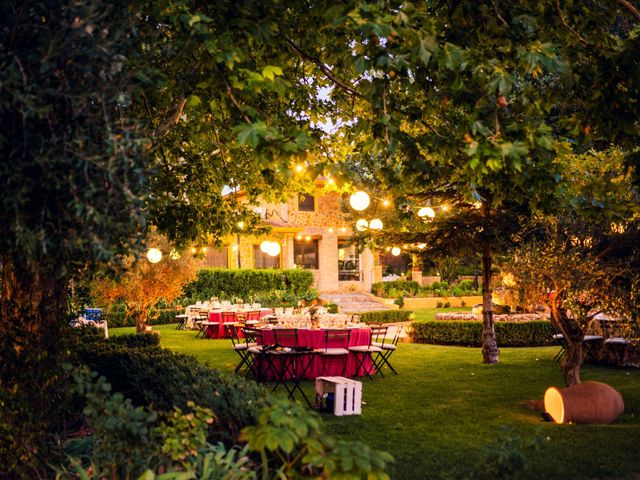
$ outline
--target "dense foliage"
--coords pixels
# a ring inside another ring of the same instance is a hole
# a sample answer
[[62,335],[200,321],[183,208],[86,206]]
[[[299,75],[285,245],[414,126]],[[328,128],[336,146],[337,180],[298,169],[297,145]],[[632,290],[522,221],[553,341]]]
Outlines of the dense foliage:
[[[447,345],[471,346],[476,347],[482,345],[482,324],[478,321],[430,321],[426,322],[412,322],[412,336],[413,342]],[[531,321],[529,322],[496,322],[496,336],[501,345],[508,347],[524,347],[545,346],[553,344],[552,336],[556,331],[549,321]]]
[[413,312],[408,310],[382,310],[378,311],[371,311],[359,313],[360,321],[364,323],[390,323],[410,321],[413,317]]
[[450,285],[445,282],[436,282],[427,286],[420,286],[416,281],[401,281],[377,282],[372,285],[372,293],[378,297],[387,298],[397,298],[398,296],[417,297],[434,297],[463,296],[478,295],[478,291],[473,289],[473,282],[470,280],[464,280],[456,285]]
[[278,291],[296,296],[303,296],[309,292],[313,283],[313,275],[309,270],[299,269],[286,270],[258,269],[206,269],[198,270],[196,279],[183,287],[184,296],[192,300],[208,300],[213,297],[229,300],[241,299],[245,301],[250,301],[260,297],[268,297],[271,292]]

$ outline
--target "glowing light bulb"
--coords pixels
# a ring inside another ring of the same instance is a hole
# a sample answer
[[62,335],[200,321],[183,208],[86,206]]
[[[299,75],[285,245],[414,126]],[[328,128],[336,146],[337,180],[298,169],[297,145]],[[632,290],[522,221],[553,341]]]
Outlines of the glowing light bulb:
[[359,219],[356,223],[356,227],[355,225],[356,230],[360,231],[361,232],[366,231],[369,225],[369,223],[364,219]]
[[370,202],[370,197],[366,192],[362,191],[358,191],[350,196],[349,202],[352,208],[358,211],[365,210],[369,206]]
[[373,230],[382,230],[383,228],[383,224],[381,220],[376,218],[377,219],[372,219],[370,223],[369,221],[369,228]]
[[393,247],[391,250],[392,255],[397,256],[399,256],[401,253],[401,249],[397,247]]
[[160,262],[162,258],[162,254],[160,250],[156,248],[150,248],[147,253],[146,255],[149,262],[153,264]]
[[427,217],[433,219],[435,216],[435,211],[430,207],[422,207],[418,212],[418,216],[422,218]]

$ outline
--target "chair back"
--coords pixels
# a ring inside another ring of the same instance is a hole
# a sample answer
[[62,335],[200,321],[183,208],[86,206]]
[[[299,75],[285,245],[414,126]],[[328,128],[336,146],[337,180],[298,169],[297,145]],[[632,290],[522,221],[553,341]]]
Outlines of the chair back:
[[326,353],[329,348],[345,348],[345,349],[349,347],[350,337],[351,331],[347,329],[327,329],[325,332],[325,340],[324,349]]
[[209,314],[208,310],[204,309],[203,309],[199,311],[198,315],[200,320],[205,320],[205,321],[209,319]]
[[274,342],[283,346],[290,347],[298,347],[298,333],[296,329],[279,328],[277,329],[273,329],[274,337]]
[[253,310],[255,311],[250,311],[245,313],[244,315],[245,321],[260,321],[261,317],[261,313],[260,310]]
[[396,346],[398,342],[404,331],[404,326],[393,325],[388,327],[386,338],[387,339],[386,343],[392,345]]
[[244,341],[239,335],[239,329],[236,325],[230,324],[232,325],[224,325],[225,335],[230,338],[234,347],[240,344]]
[[232,322],[236,322],[237,320],[237,316],[235,312],[221,312],[222,322],[225,323]]
[[259,345],[263,345],[263,338],[262,331],[258,329],[250,327],[243,327],[242,331],[244,335],[246,343],[256,343]]
[[386,339],[388,328],[387,326],[377,326],[375,327],[371,327],[371,336],[370,343],[375,342],[384,345]]

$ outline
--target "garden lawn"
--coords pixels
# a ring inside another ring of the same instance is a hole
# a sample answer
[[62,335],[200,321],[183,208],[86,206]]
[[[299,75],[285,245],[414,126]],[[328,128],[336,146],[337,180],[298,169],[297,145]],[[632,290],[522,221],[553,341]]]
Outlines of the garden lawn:
[[440,308],[430,308],[418,309],[414,310],[414,316],[413,321],[420,322],[432,321],[435,320],[435,315],[438,313],[446,313],[467,312],[471,312],[471,307],[455,307],[453,308],[448,308],[444,309]]
[[[613,426],[558,425],[542,421],[540,409],[544,391],[549,385],[563,386],[558,365],[552,361],[557,347],[502,349],[498,365],[482,365],[480,349],[403,343],[392,357],[392,362],[400,374],[363,381],[363,416],[337,417],[323,415],[329,432],[339,437],[363,441],[373,447],[390,452],[396,458],[389,470],[392,479],[463,478],[475,473],[475,478],[499,478],[499,474],[487,470],[496,465],[489,453],[522,452],[527,468],[520,479],[552,479],[637,478],[640,473],[640,457],[637,453],[640,442],[640,370],[584,366],[582,379],[603,381],[618,389],[625,399],[625,413]],[[238,360],[229,341],[196,339],[194,331],[176,331],[172,325],[153,327],[161,333],[161,345],[174,351],[194,355],[202,362],[230,373]],[[516,464],[508,455],[501,455],[506,459],[497,471],[507,474],[509,465]],[[133,328],[111,329],[113,335],[133,332]],[[313,381],[305,384],[307,395],[313,399]],[[427,317],[432,313],[420,312],[418,318]],[[528,446],[539,443],[537,451]]]

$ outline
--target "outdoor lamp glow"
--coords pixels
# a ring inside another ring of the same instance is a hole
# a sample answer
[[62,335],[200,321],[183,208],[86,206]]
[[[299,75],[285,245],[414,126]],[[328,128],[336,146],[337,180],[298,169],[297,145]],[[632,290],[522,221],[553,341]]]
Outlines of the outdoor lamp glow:
[[159,249],[155,248],[150,248],[147,253],[146,255],[149,262],[154,264],[160,262],[162,258],[162,253]]
[[352,208],[358,211],[365,210],[369,206],[370,202],[370,197],[366,192],[362,191],[358,191],[350,196],[349,202]]
[[260,250],[264,253],[268,253],[270,246],[271,242],[267,240],[264,240],[260,245]]
[[356,229],[361,232],[365,231],[369,227],[369,223],[364,219],[359,219],[356,223]]
[[381,220],[376,218],[377,219],[372,219],[370,223],[369,224],[369,228],[373,230],[382,230],[383,228],[383,224]]
[[395,256],[399,256],[401,253],[401,249],[397,247],[393,247],[391,250],[392,255]]
[[420,250],[424,250],[422,249],[426,248],[427,244],[425,243],[421,243],[417,245]]
[[423,217],[428,217],[432,219],[435,217],[435,211],[430,207],[422,207],[418,212],[418,216],[422,218]]
[[277,242],[272,242],[271,244],[270,251],[266,253],[274,257],[279,255],[281,251],[281,247],[279,243]]

